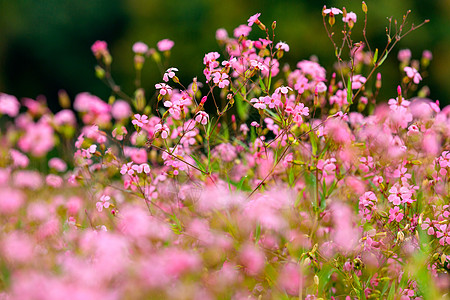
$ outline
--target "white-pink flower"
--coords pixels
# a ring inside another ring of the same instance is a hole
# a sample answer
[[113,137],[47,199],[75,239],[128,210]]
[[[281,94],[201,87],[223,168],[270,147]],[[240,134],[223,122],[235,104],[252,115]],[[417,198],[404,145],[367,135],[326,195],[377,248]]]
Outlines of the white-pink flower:
[[206,125],[207,124],[209,120],[209,116],[206,112],[202,111],[199,111],[194,118],[196,122],[202,124],[202,125]]
[[344,13],[342,12],[343,11],[337,8],[333,7],[329,9],[325,9],[324,8],[323,13],[328,15],[329,14],[336,15]]
[[172,87],[164,83],[157,83],[156,85],[155,83],[155,88],[161,90],[159,91],[160,95],[164,95],[163,96],[167,94],[167,95],[171,95],[172,93]]
[[132,49],[135,54],[144,54],[148,51],[148,47],[145,43],[141,42],[137,42],[133,45]]
[[229,78],[228,74],[224,73],[217,72],[213,74],[213,82],[216,84],[218,84],[219,88],[223,88],[229,85],[230,81],[229,83],[228,77]]
[[167,125],[166,124],[162,125],[161,123],[157,123],[154,128],[155,130],[155,134],[159,132],[161,133],[161,137],[164,139],[166,139],[168,137],[169,133],[169,129]]
[[167,69],[163,76],[163,80],[166,82],[170,81],[169,80],[169,78],[171,78],[175,77],[175,72],[179,70],[178,69],[173,67],[172,67],[168,69]]
[[281,50],[286,51],[284,52],[289,52],[290,49],[288,44],[284,42],[281,42],[280,40],[280,42],[276,44],[275,48]]

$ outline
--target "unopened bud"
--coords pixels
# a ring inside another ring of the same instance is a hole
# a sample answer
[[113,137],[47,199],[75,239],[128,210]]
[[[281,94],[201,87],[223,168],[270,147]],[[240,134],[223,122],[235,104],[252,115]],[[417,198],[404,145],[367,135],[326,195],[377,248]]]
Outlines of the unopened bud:
[[96,67],[95,65],[95,73],[97,78],[102,79],[105,77],[105,70],[101,67],[97,65]]
[[177,76],[175,76],[172,78],[174,82],[179,84],[180,82]]
[[377,73],[376,82],[376,88],[379,89],[380,89],[382,85],[381,78],[381,73]]
[[266,31],[266,27],[262,22],[258,22],[257,24],[260,29],[264,31]]
[[314,277],[314,283],[317,287],[318,286],[320,281],[319,282],[319,278],[316,274]]
[[402,100],[402,92],[401,87],[399,84],[397,88],[398,98],[398,103],[401,104]]
[[328,21],[331,27],[332,26],[335,24],[335,18],[334,14],[330,12]]
[[197,82],[197,78],[196,76],[193,80],[192,89],[193,93],[195,94],[197,92],[198,88]]
[[58,93],[58,97],[59,103],[62,108],[66,109],[70,108],[70,99],[66,91],[64,90],[59,90]]
[[367,14],[368,9],[366,4],[364,0],[362,3],[362,9],[365,14]]
[[272,26],[272,30],[275,30],[277,22],[275,21],[273,21]]

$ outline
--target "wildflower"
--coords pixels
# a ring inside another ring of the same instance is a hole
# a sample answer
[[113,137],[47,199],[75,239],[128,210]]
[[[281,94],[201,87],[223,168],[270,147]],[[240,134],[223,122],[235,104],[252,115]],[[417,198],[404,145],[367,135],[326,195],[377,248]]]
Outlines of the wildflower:
[[267,71],[269,70],[267,66],[263,63],[256,60],[250,60],[250,63],[253,68],[261,70],[265,70]]
[[401,211],[398,206],[393,207],[395,208],[389,210],[389,222],[391,222],[395,220],[396,222],[400,222],[403,219],[404,215]]
[[179,70],[178,69],[173,67],[172,67],[168,69],[167,69],[163,76],[163,80],[166,82],[170,81],[169,80],[169,78],[174,78],[175,76],[175,72]]
[[215,84],[218,84],[219,88],[223,88],[229,85],[229,79],[228,81],[229,76],[225,73],[223,73],[217,72],[213,74],[213,80]]
[[160,90],[159,93],[164,96],[165,95],[171,95],[172,93],[172,88],[168,85],[164,83],[157,83],[156,85],[155,83],[155,88]]
[[100,197],[100,201],[96,203],[96,207],[99,212],[102,212],[103,208],[107,208],[109,207],[111,203],[109,203],[110,197],[111,196],[103,195]]
[[398,52],[398,60],[403,63],[407,64],[411,58],[412,55],[410,49],[403,49]]
[[133,45],[132,49],[135,54],[144,54],[148,51],[148,47],[145,43],[141,42],[137,42]]
[[107,53],[108,53],[107,45],[108,44],[104,41],[97,40],[91,47],[91,50],[96,57],[98,58],[102,56]]
[[161,133],[161,137],[164,139],[166,139],[168,137],[169,133],[169,129],[167,125],[163,125],[160,123],[159,123],[154,127],[155,131],[155,134],[159,132]]
[[209,116],[206,112],[202,111],[199,111],[195,117],[196,118],[194,118],[196,122],[202,124],[202,125],[206,125],[207,124],[209,120]]
[[413,79],[413,81],[416,85],[417,84],[422,80],[422,78],[420,74],[415,68],[411,67],[405,67],[404,70],[405,71],[408,78]]
[[142,128],[143,126],[149,122],[148,120],[148,116],[145,115],[135,114],[134,117],[136,119],[132,120],[132,124]]
[[163,39],[157,43],[157,47],[159,51],[163,52],[166,51],[170,51],[173,46],[174,46],[174,42],[172,40],[168,39]]
[[6,114],[10,116],[11,117],[15,117],[17,116],[19,112],[20,104],[18,101],[16,97],[7,94],[1,93],[0,94],[0,114]]
[[116,100],[112,106],[111,109],[111,114],[115,120],[123,120],[131,116],[132,114],[131,108],[129,104],[126,101],[122,100]]
[[324,8],[323,12],[325,15],[331,14],[329,15],[336,15],[344,13],[342,12],[343,11],[337,8],[333,7],[329,9]]
[[276,44],[275,48],[279,50],[286,51],[284,52],[289,52],[290,49],[288,44],[284,42],[281,42],[280,40],[280,42]]
[[292,88],[288,86],[280,86],[282,87],[277,87],[279,88],[275,89],[275,93],[280,93],[285,95],[290,91],[288,90],[292,91]]
[[241,25],[234,29],[234,30],[233,34],[235,38],[240,38],[238,37],[244,36],[244,37],[248,36],[252,29],[250,26],[245,25]]
[[150,172],[150,168],[148,164],[147,163],[143,163],[139,165],[134,165],[133,164],[132,169],[136,171],[136,173],[141,174],[143,171],[145,174],[149,174]]
[[259,19],[258,19],[261,14],[262,13],[258,13],[252,16],[248,19],[248,26],[252,26],[254,23],[258,25],[258,23],[260,23]]
[[266,109],[266,103],[265,105],[266,100],[265,102],[267,95],[266,97],[259,97],[259,99],[255,98],[251,99],[250,103],[256,103],[253,106],[258,109]]
[[346,23],[350,23],[351,22],[356,23],[357,17],[355,13],[353,12],[348,12],[345,17],[342,18],[342,21]]
[[224,40],[228,39],[228,35],[227,31],[223,28],[219,28],[218,30],[217,28],[216,35],[216,39],[219,41],[226,41]]

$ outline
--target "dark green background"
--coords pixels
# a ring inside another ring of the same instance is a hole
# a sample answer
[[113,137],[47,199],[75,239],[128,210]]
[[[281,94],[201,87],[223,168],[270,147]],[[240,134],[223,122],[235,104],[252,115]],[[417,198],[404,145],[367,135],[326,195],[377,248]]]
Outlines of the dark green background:
[[[183,83],[189,83],[196,76],[204,82],[202,59],[205,53],[220,50],[214,38],[216,29],[222,27],[232,35],[233,28],[245,23],[250,15],[261,12],[260,20],[268,25],[277,20],[276,41],[286,41],[292,50],[283,58],[282,63],[288,62],[294,64],[315,54],[328,71],[334,60],[334,53],[322,24],[321,10],[323,5],[339,7],[358,13],[358,21],[354,30],[354,39],[359,41],[363,18],[360,1],[302,1],[286,0],[282,1],[202,0],[153,0],[147,1],[121,0],[0,0],[0,91],[18,96],[35,98],[39,95],[45,95],[53,109],[57,109],[57,91],[64,88],[72,98],[79,92],[88,91],[105,99],[110,93],[109,89],[93,76],[95,61],[90,50],[92,43],[98,39],[107,41],[113,58],[113,75],[126,92],[132,95],[134,78],[132,44],[136,41],[142,41],[155,48],[156,42],[166,37],[176,42],[172,52],[171,65],[179,69],[179,76]],[[396,58],[398,50],[407,47],[412,49],[413,58],[420,59],[423,49],[432,50],[434,57],[429,70],[429,77],[422,82],[430,86],[432,99],[438,99],[444,104],[450,103],[450,1],[442,0],[425,1],[421,0],[368,0],[369,14],[368,36],[372,47],[384,48],[385,38],[386,17],[392,16],[399,19],[408,9],[412,10],[410,21],[418,24],[425,19],[430,19],[430,23],[409,35],[402,41],[382,68],[384,83],[380,100],[388,99],[396,94],[395,88],[401,78]],[[154,62],[146,62],[143,83],[152,95],[152,87],[161,79]],[[260,31],[255,26],[253,36]]]

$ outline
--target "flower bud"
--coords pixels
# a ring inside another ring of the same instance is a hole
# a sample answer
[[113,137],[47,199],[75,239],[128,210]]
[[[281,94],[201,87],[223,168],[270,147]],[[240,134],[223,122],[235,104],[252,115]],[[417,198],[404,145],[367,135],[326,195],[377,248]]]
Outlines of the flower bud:
[[96,67],[95,65],[95,73],[97,78],[102,79],[105,77],[105,70],[101,67],[97,65]]
[[401,231],[400,230],[397,234],[397,241],[401,242],[400,243],[404,241],[404,233]]
[[331,27],[332,26],[335,24],[335,18],[334,14],[330,12],[328,21]]
[[364,0],[362,3],[362,9],[365,14],[367,14],[368,9],[366,4]]
[[275,20],[272,24],[272,30],[275,30],[277,22]]

